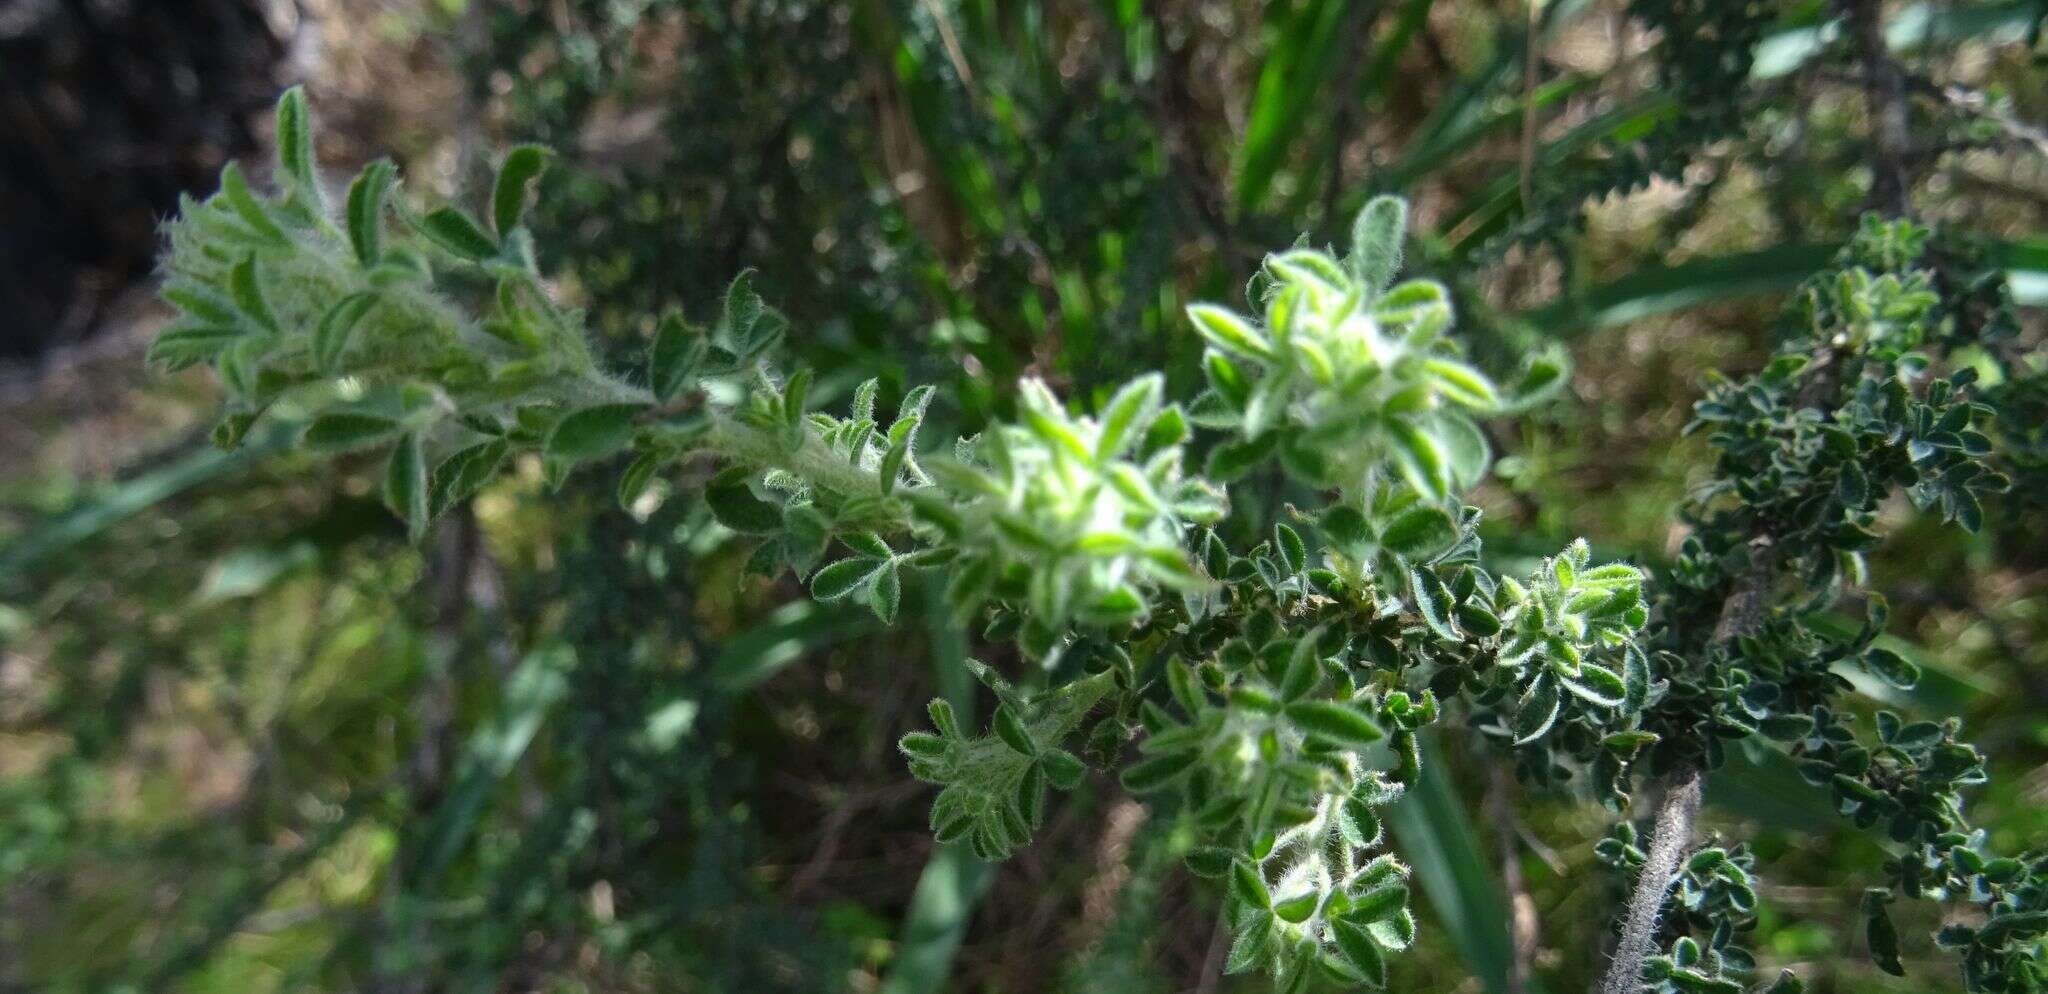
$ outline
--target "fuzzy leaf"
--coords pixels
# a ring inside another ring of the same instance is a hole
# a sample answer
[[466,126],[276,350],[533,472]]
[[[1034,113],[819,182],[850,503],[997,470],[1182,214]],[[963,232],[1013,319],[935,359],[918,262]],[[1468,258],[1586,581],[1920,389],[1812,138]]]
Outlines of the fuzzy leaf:
[[308,427],[302,439],[307,447],[316,451],[333,452],[361,448],[384,441],[398,432],[400,426],[396,420],[379,415],[353,412],[337,412],[318,416]]
[[383,493],[386,504],[406,523],[409,539],[417,544],[423,537],[430,519],[427,471],[417,434],[407,433],[401,437],[391,453],[384,482]]
[[881,565],[880,561],[862,557],[855,557],[829,564],[816,572],[810,580],[811,593],[816,598],[823,601],[839,600],[862,588]]
[[463,211],[451,206],[443,206],[415,221],[415,227],[432,242],[452,254],[471,261],[484,261],[496,255],[498,250],[497,242]]
[[1548,676],[1539,676],[1517,702],[1513,722],[1514,744],[1521,745],[1531,742],[1548,732],[1560,712],[1560,699],[1556,682]]
[[1361,211],[1352,226],[1352,252],[1348,261],[1353,277],[1376,296],[1391,284],[1401,265],[1407,213],[1406,202],[1397,197],[1385,195],[1373,198]]
[[377,301],[376,294],[369,292],[359,292],[343,298],[327,311],[316,327],[312,342],[316,365],[323,372],[332,373],[337,371],[351,335],[356,325]]
[[508,153],[499,170],[495,180],[492,199],[494,227],[501,238],[518,225],[524,212],[528,184],[545,171],[554,153],[544,146],[525,144],[516,147]]
[[1275,355],[1272,343],[1246,319],[1223,308],[1205,304],[1194,304],[1187,307],[1187,315],[1203,337],[1225,353],[1263,361],[1270,361]]
[[376,265],[382,258],[382,217],[386,199],[395,182],[396,168],[389,160],[379,159],[368,164],[351,184],[346,201],[346,221],[351,245],[360,265],[366,268]]
[[1372,719],[1354,707],[1331,701],[1304,701],[1286,706],[1285,712],[1289,721],[1305,732],[1340,745],[1355,747],[1370,744],[1384,737],[1385,733]]
[[634,419],[645,407],[638,404],[609,404],[581,409],[561,418],[551,431],[544,447],[544,454],[551,458],[574,462],[604,457],[625,447],[631,442],[635,430]]

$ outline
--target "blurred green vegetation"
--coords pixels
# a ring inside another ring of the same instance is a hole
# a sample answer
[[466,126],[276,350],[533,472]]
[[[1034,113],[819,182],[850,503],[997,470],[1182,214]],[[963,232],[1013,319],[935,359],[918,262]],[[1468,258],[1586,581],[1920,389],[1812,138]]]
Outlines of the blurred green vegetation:
[[[205,389],[189,381],[132,387],[110,429],[136,441],[110,469],[31,400],[21,423],[49,427],[0,471],[0,991],[1225,991],[1260,987],[1223,979],[1214,889],[1179,869],[1187,836],[1098,776],[1056,809],[1035,845],[997,868],[929,843],[924,797],[893,749],[935,693],[975,708],[961,653],[1013,665],[913,589],[897,629],[745,572],[746,550],[693,499],[647,500],[623,513],[601,474],[548,491],[534,465],[480,496],[416,550],[375,500],[376,466],[278,455],[260,439],[229,456],[178,430],[207,416]],[[1705,371],[1759,366],[1780,295],[1828,257],[1872,189],[1864,108],[1831,5],[1557,1],[1529,6],[1460,0],[857,0],[519,0],[417,14],[392,33],[396,72],[452,75],[471,141],[538,140],[565,150],[533,217],[544,260],[620,357],[640,352],[662,305],[705,314],[734,272],[752,266],[829,401],[868,377],[941,385],[933,416],[966,432],[1009,408],[1011,383],[1028,371],[1079,398],[1150,367],[1192,386],[1201,349],[1179,312],[1194,297],[1230,298],[1261,246],[1333,240],[1373,191],[1413,197],[1423,252],[1410,265],[1451,285],[1477,359],[1500,372],[1523,349],[1557,343],[1577,360],[1571,397],[1528,420],[1485,491],[1490,554],[1531,559],[1583,533],[1606,555],[1657,565],[1677,544],[1672,509],[1701,473],[1702,446],[1679,436]],[[1424,895],[1420,945],[1393,962],[1393,990],[1576,990],[1589,986],[1619,889],[1591,853],[1613,816],[1577,798],[1518,790],[1449,738],[1393,828]],[[1893,603],[1895,644],[1930,673],[1915,692],[1867,686],[1868,704],[1955,715],[1994,761],[1974,812],[2004,851],[2048,842],[2048,523],[2037,490],[2021,488],[1978,537],[1935,528],[1905,507],[1871,571]],[[2011,274],[2025,341],[2039,342],[2048,295],[2048,151],[2013,128],[2048,118],[2042,3],[1885,4],[1891,49],[1936,95],[1915,102],[1912,205],[1924,217],[1981,235]],[[1908,980],[1868,965],[1855,903],[1883,854],[1784,766],[1756,753],[1710,784],[1709,829],[1753,847],[1766,885],[1756,946],[1766,966],[1796,966],[1818,990],[1925,991],[1956,987],[1926,906],[1900,911]],[[1681,40],[1648,28],[1747,17],[1749,35]],[[1233,524],[1258,535],[1290,495],[1275,482]],[[1756,61],[1714,90],[1735,45]]]

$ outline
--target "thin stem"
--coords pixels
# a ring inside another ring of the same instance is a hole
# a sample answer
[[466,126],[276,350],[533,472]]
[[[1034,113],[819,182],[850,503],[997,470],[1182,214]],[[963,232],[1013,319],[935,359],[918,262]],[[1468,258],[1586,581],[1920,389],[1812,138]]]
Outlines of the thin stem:
[[1666,895],[1689,848],[1693,827],[1701,802],[1701,778],[1697,770],[1687,770],[1676,780],[1661,802],[1644,864],[1631,897],[1623,934],[1600,990],[1604,994],[1639,994],[1643,965],[1648,957]]

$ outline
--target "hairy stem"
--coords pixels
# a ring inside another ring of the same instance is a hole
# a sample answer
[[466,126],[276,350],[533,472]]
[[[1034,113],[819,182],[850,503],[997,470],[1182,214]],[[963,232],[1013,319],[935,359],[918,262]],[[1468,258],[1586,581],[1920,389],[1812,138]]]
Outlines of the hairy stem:
[[1623,934],[1600,990],[1602,994],[1637,994],[1640,990],[1643,965],[1653,947],[1652,941],[1667,893],[1690,846],[1693,824],[1701,803],[1701,776],[1697,770],[1686,770],[1679,775],[1661,801],[1646,858],[1630,900]]

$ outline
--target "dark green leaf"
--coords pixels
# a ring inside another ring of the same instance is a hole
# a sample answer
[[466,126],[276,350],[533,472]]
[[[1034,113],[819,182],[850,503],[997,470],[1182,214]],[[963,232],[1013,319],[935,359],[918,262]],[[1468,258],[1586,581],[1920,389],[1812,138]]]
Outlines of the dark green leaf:
[[400,426],[396,420],[379,415],[353,412],[338,412],[319,416],[309,425],[303,437],[304,445],[316,451],[331,452],[360,448],[385,441],[398,432]]
[[817,571],[811,578],[810,587],[813,596],[820,600],[831,601],[843,598],[862,588],[871,576],[882,564],[876,560],[863,558],[851,558],[830,564]]
[[315,329],[312,345],[316,364],[320,370],[331,374],[337,371],[351,335],[356,325],[377,301],[377,296],[371,292],[359,292],[341,299],[323,315]]
[[755,497],[746,484],[748,474],[743,467],[719,473],[706,487],[705,499],[715,518],[727,527],[740,533],[770,534],[780,531],[782,526],[781,514],[777,508]]
[[280,176],[300,194],[318,205],[319,187],[316,178],[316,165],[310,116],[302,86],[292,86],[280,98],[276,109],[274,138]]
[[1366,745],[1383,738],[1385,733],[1371,718],[1353,706],[1331,701],[1303,701],[1286,706],[1285,712],[1289,721],[1306,733],[1341,745],[1354,747]]
[[389,160],[379,159],[368,164],[351,184],[346,203],[347,226],[351,244],[360,265],[366,268],[377,264],[382,259],[382,218],[385,202],[396,178],[396,168]]
[[528,184],[545,170],[553,155],[553,151],[543,146],[528,144],[515,147],[506,157],[496,177],[492,198],[494,227],[501,238],[517,226],[524,211]]
[[415,221],[416,228],[431,241],[449,253],[468,260],[480,262],[495,256],[498,250],[497,242],[464,212],[451,206],[444,206]]
[[392,451],[385,478],[383,492],[386,503],[407,525],[408,537],[415,543],[423,538],[430,519],[427,471],[417,434],[407,433],[401,437]]
[[573,462],[598,458],[609,455],[627,446],[632,440],[635,429],[635,417],[646,408],[639,404],[608,404],[586,408],[570,413],[555,424],[546,441],[543,451],[547,457]]

